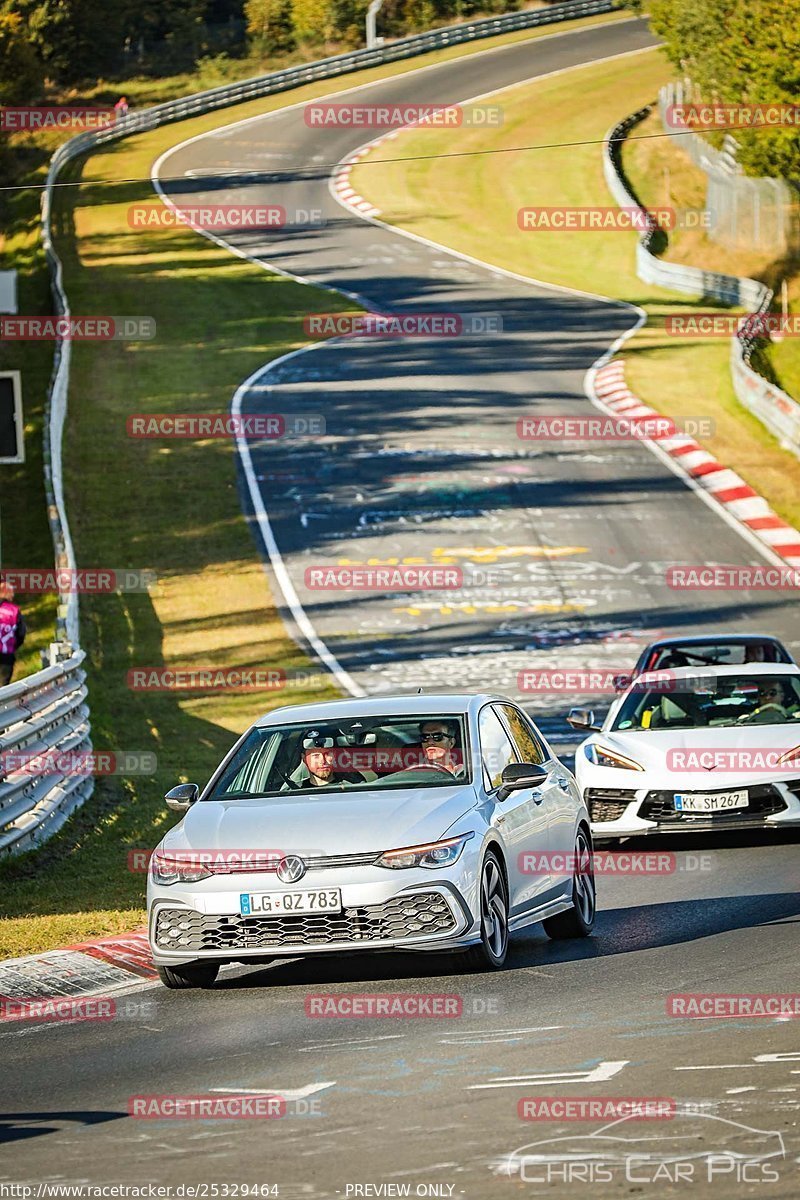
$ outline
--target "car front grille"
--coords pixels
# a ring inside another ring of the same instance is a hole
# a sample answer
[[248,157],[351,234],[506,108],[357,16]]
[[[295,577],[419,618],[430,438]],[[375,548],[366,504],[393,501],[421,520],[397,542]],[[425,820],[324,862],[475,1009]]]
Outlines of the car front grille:
[[592,822],[603,822],[612,821],[620,818],[629,804],[635,799],[636,794],[635,790],[611,789],[595,789],[587,789],[585,798]]
[[444,934],[455,929],[458,921],[441,893],[431,891],[393,898],[382,904],[348,908],[339,913],[317,912],[276,917],[205,914],[189,909],[159,909],[156,920],[155,943],[159,949],[178,951],[222,951],[279,948],[285,946],[319,946],[339,943],[392,941],[429,934]]
[[375,864],[376,859],[380,857],[380,850],[366,853],[328,856],[310,856],[306,858],[301,854],[306,863],[307,871],[315,870],[334,869]]
[[[275,874],[280,861],[286,855],[275,851],[262,851],[242,852],[240,862],[234,857],[235,852],[221,850],[213,853],[217,856],[204,864],[210,873],[216,875],[251,873],[268,873]],[[307,871],[345,868],[374,864],[380,856],[380,851],[329,856],[307,855],[302,852],[291,851],[286,853],[298,853],[305,863]],[[191,853],[187,851],[186,860],[191,859]]]
[[[675,811],[673,791],[652,791],[648,793],[639,810],[639,817],[657,822],[682,823],[690,824],[699,820],[704,822],[718,820],[732,821],[753,819],[752,817],[765,817],[785,810],[787,805],[773,784],[762,784],[748,787],[749,801],[747,808],[729,809],[718,812],[696,813],[686,813]],[[701,792],[705,795],[714,793]]]
[[796,799],[800,800],[800,778],[784,781],[784,785]]

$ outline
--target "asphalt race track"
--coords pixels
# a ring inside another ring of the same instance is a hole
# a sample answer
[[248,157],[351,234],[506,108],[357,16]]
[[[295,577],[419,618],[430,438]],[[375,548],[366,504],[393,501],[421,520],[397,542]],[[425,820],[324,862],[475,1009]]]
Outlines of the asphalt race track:
[[[277,1184],[281,1198],[410,1195],[497,1197],[529,1195],[787,1197],[798,1195],[800,1041],[790,1019],[698,1020],[666,1015],[672,993],[790,993],[797,990],[798,857],[796,836],[737,835],[658,842],[677,853],[675,872],[600,880],[596,935],[583,944],[550,943],[539,929],[517,935],[504,971],[460,975],[458,961],[427,957],[313,960],[228,972],[214,990],[181,994],[150,986],[131,988],[128,1019],[1,1030],[6,1137],[0,1178],[45,1177],[73,1182]],[[516,693],[517,671],[532,665],[627,665],[648,631],[763,628],[800,647],[793,607],[780,593],[674,592],[663,581],[668,563],[758,563],[763,557],[641,444],[531,446],[515,438],[516,419],[532,413],[592,413],[582,387],[585,370],[631,322],[629,309],[513,280],[350,215],[328,193],[329,168],[370,136],[364,130],[311,130],[298,108],[205,136],[169,153],[158,172],[172,200],[256,201],[321,211],[325,225],[290,235],[237,236],[236,248],[308,280],[358,294],[378,310],[499,314],[503,335],[435,339],[339,340],[265,370],[243,394],[242,411],[324,415],[327,437],[253,444],[252,460],[281,559],[312,629],[358,690],[481,686]],[[534,76],[652,44],[643,22],[633,20],[507,48],[359,90],[358,100],[456,101]],[[516,1112],[522,1097],[662,1097],[692,1109],[672,1121],[626,1122],[611,1134],[643,1152],[635,1171],[605,1179],[588,1155],[587,1138],[605,1123],[526,1122]],[[459,563],[474,582],[456,597],[319,593],[304,587],[309,565],[408,558]],[[273,1121],[147,1121],[127,1117],[130,1096],[145,1093],[204,1094],[212,1090],[286,1095],[287,1114]],[[314,994],[418,992],[458,997],[457,1019],[309,1019],[304,1004]],[[513,1151],[559,1137],[559,1153],[581,1153],[582,1175],[565,1161],[521,1165]],[[549,733],[572,697],[525,696]],[[697,1150],[740,1155],[714,1164]],[[226,175],[253,171],[235,187]]]
[[[491,314],[502,321],[502,334],[442,337],[339,339],[265,369],[241,396],[241,412],[324,417],[328,436],[250,443],[253,469],[285,568],[313,629],[355,684],[366,691],[492,686],[516,695],[518,671],[529,666],[628,665],[632,652],[617,639],[647,631],[762,627],[788,639],[799,636],[789,601],[780,593],[680,592],[666,586],[668,564],[764,562],[760,552],[710,510],[643,445],[627,442],[534,444],[516,437],[517,419],[535,414],[598,415],[583,392],[584,372],[635,319],[630,309],[516,281],[358,218],[342,207],[329,192],[330,167],[381,130],[310,128],[299,107],[202,137],[168,153],[157,165],[161,188],[175,203],[266,203],[322,215],[323,227],[289,234],[240,233],[229,239],[240,251],[306,280],[359,296],[378,312]],[[454,101],[587,61],[654,44],[644,22],[633,20],[515,46],[357,90],[352,100],[384,103]],[[309,590],[304,583],[308,566],[405,560],[427,563],[452,562],[464,570],[465,587],[457,592],[388,594]],[[529,697],[532,712],[552,712],[553,697]],[[254,172],[243,186],[231,187],[230,172]]]

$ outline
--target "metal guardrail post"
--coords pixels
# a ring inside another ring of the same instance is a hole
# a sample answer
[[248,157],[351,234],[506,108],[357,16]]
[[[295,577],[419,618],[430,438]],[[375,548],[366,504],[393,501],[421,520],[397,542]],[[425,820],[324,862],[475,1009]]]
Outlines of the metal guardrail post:
[[366,45],[368,49],[374,49],[378,43],[376,26],[377,24],[377,14],[383,6],[385,0],[370,0],[366,16]]

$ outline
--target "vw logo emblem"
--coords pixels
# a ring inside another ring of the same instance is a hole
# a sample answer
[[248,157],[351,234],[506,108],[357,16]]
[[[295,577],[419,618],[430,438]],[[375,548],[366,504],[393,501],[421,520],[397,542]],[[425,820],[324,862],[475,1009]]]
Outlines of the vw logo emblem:
[[296,855],[290,855],[283,858],[279,863],[276,870],[277,877],[281,882],[288,883],[294,883],[300,880],[306,873],[306,864],[303,859]]

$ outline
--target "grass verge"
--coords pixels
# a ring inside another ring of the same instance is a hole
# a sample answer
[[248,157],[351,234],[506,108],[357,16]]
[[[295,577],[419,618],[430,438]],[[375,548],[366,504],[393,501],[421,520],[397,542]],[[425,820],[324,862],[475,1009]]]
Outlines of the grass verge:
[[800,524],[800,463],[737,402],[730,380],[727,339],[697,339],[679,344],[664,333],[664,316],[697,310],[699,303],[638,280],[635,270],[635,236],[628,232],[519,230],[517,215],[522,206],[600,206],[612,203],[603,178],[600,142],[609,128],[623,116],[650,102],[673,71],[659,49],[629,55],[622,70],[619,60],[576,69],[497,94],[505,113],[501,130],[459,129],[458,157],[446,157],[455,150],[449,130],[421,129],[380,145],[352,171],[353,188],[381,208],[383,220],[502,267],[547,282],[595,292],[641,305],[648,314],[648,324],[624,347],[629,385],[644,401],[674,419],[709,418],[714,434],[701,439],[711,453],[744,476],[791,524]]

